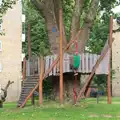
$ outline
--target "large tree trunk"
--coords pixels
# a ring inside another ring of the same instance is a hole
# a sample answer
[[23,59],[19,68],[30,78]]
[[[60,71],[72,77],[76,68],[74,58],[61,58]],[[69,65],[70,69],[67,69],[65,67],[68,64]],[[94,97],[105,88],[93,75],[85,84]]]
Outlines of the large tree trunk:
[[[53,54],[58,53],[59,53],[59,8],[61,8],[62,4],[61,6],[61,1],[59,0],[43,0],[43,2],[41,2],[38,0],[34,0],[33,3],[35,4],[42,14],[45,20],[46,26],[48,33],[49,42],[51,46],[51,51]],[[69,74],[71,75],[64,75],[64,98],[68,101],[69,99],[69,101],[73,99],[73,83],[74,79],[73,75]],[[49,78],[52,79],[53,86],[52,95],[52,99],[57,100],[59,99],[59,77],[56,77],[54,76]],[[63,48],[65,47],[67,42],[66,43],[65,28],[63,24],[63,33],[64,35]],[[56,28],[57,31],[53,32],[52,31],[53,28]],[[78,87],[77,92],[79,88],[80,87],[78,83],[77,85]]]
[[[32,0],[32,1],[40,11],[45,19],[45,22],[48,33],[49,42],[51,46],[51,52],[54,54],[59,52],[59,8],[61,8],[62,7],[61,0],[42,0],[42,3],[41,0]],[[98,6],[98,4],[99,0],[92,0],[90,9],[89,10],[87,14],[84,22],[84,26],[81,36],[80,34],[79,45],[79,52],[84,52],[85,47],[86,43],[89,38],[90,29],[91,29],[93,22],[95,18]],[[75,2],[75,6],[72,19],[71,32],[71,40],[73,39],[80,28],[80,18],[83,11],[83,8],[85,0],[76,0]],[[74,78],[73,74],[64,74],[64,98],[68,101],[74,100],[73,99],[73,92],[74,82]],[[59,97],[59,77],[54,77],[52,78],[53,84],[53,90],[52,94],[54,99],[58,99]],[[80,87],[80,76],[77,77],[79,78],[77,81],[77,92],[79,91]],[[66,43],[65,29],[63,29],[64,33],[64,38],[63,47],[66,46],[67,41]],[[64,26],[63,24],[63,28],[65,28]]]
[[[43,16],[45,20],[45,22],[48,33],[49,42],[51,46],[51,53],[56,54],[59,52],[59,8],[63,7],[62,6],[61,4],[61,0],[42,0],[42,2],[39,0],[32,0],[32,1],[38,9],[39,9]],[[63,23],[63,29],[64,33],[62,34],[64,34],[63,38],[64,36],[63,43],[63,49],[66,46],[67,42],[66,43],[65,28]]]
[[80,75],[77,76],[77,80],[75,83],[75,78],[74,73],[68,73],[70,74],[65,74],[64,77],[64,98],[68,103],[68,101],[73,103],[74,99],[74,94],[73,89],[75,88],[76,89],[76,93],[77,95],[80,89]]
[[[73,92],[74,84],[74,78],[75,80],[74,75],[73,73],[67,74],[68,73],[64,74],[64,78],[63,83],[64,81],[64,102],[73,102],[74,96]],[[59,76],[54,76],[50,78],[52,80],[53,84],[52,83],[53,86],[51,87],[53,87],[51,96],[52,100],[59,100]],[[76,91],[77,95],[80,89],[80,75],[77,76],[77,80],[76,83],[77,81],[76,86]]]

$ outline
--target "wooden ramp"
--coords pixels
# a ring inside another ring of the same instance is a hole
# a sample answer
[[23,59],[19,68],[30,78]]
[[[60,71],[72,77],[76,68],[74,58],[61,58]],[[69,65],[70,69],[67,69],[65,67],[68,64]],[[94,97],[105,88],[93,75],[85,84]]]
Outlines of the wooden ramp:
[[35,87],[38,82],[39,78],[39,76],[30,76],[26,78],[27,79],[23,81],[23,84],[20,96],[17,106],[20,107],[23,103],[28,95],[30,94],[31,90]]

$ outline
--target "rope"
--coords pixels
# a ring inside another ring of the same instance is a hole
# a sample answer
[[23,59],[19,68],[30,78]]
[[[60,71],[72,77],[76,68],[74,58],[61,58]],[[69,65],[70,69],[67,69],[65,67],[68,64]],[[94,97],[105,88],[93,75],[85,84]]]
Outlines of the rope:
[[[76,73],[77,71],[76,69],[75,72],[74,77],[75,75],[74,84],[73,92],[74,98],[74,105],[76,103],[77,97],[77,90],[76,92],[77,86],[77,77],[78,73]],[[75,54],[78,55],[78,42],[77,40],[75,44],[76,52]]]

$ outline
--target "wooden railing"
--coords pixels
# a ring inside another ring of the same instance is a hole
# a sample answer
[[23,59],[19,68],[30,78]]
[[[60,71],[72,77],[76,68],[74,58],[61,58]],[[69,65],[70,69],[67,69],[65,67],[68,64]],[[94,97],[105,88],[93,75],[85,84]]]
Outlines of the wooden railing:
[[[81,64],[78,70],[79,73],[91,73],[93,68],[93,67],[98,59],[99,57],[99,55],[95,54],[85,53],[80,55],[81,57]],[[26,70],[27,76],[32,75],[39,75],[40,71],[40,65],[39,58],[35,57],[36,58],[32,58],[32,59],[27,61],[27,66]],[[63,72],[65,73],[69,72],[73,72],[73,68],[72,70],[71,67],[73,63],[72,64],[73,55],[72,55],[65,53],[63,57]],[[108,74],[108,70],[106,66],[105,68],[106,63],[107,65],[109,61],[108,57],[109,58],[107,54],[106,56],[103,60],[98,67],[96,71],[96,74]],[[45,66],[44,72],[48,70],[52,64],[53,62],[57,57],[57,55],[52,55],[44,57],[44,62],[45,60],[44,65],[45,63],[44,67]],[[49,76],[53,76],[51,75],[55,76],[58,75],[59,71],[59,61],[52,70],[48,75]]]

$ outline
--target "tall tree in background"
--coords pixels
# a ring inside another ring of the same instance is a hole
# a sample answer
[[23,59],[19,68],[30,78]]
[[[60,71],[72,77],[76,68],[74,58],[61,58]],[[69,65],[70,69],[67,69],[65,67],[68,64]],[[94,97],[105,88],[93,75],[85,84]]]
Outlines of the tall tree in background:
[[[45,28],[45,23],[44,19],[39,12],[40,11],[38,11],[35,9],[33,4],[31,4],[28,0],[24,0],[26,1],[23,1],[23,15],[24,13],[26,17],[26,21],[24,25],[23,23],[23,31],[26,35],[26,40],[27,38],[28,25],[29,23],[31,27],[30,31],[31,35],[30,34],[31,43],[31,47],[32,55],[39,56],[40,54],[44,55],[48,55],[50,53],[49,49],[50,45],[49,47],[47,32]],[[27,43],[28,45],[27,39],[25,43],[23,43],[23,52],[27,54],[25,55],[28,56],[28,47]]]
[[[40,43],[43,41],[44,45],[47,46],[46,41],[48,36],[48,39],[50,47],[50,51],[53,55],[54,54],[59,52],[59,8],[62,8],[64,13],[64,22],[63,26],[64,30],[64,38],[63,47],[65,47],[68,41],[73,39],[82,26],[83,30],[79,38],[79,52],[81,53],[85,51],[85,47],[88,40],[90,40],[88,46],[94,53],[94,48],[92,44],[92,43],[96,43],[99,49],[99,52],[103,45],[103,39],[105,42],[108,36],[108,33],[109,15],[114,13],[112,13],[111,9],[113,8],[118,4],[116,0],[104,0],[106,1],[100,0],[28,0],[26,5],[32,8],[34,12],[32,13],[29,8],[28,13],[26,9],[26,15],[33,16],[38,19],[33,21],[32,25],[33,25],[31,32],[32,32],[31,39],[33,39],[32,37],[36,38],[34,42],[39,41],[37,40],[41,38],[40,37],[36,37],[36,35],[41,35],[43,32],[41,34],[40,29],[42,25],[42,29],[44,29],[44,37],[42,35]],[[72,74],[69,78],[65,76],[64,84],[67,96],[67,97],[71,97],[72,95],[73,82],[73,78]],[[102,33],[98,32],[100,29],[96,31],[96,28],[101,28]],[[30,5],[31,3],[37,8],[36,10]],[[101,16],[100,12],[104,10],[104,14]],[[58,81],[57,80],[53,82],[58,88],[56,81]],[[101,47],[99,48],[98,43],[101,43]],[[78,88],[79,90],[80,86],[78,83]],[[96,50],[97,54],[98,50]],[[33,13],[37,13],[38,14],[35,14]],[[45,31],[44,26],[46,29]],[[36,47],[32,48],[35,49]],[[43,22],[43,24],[40,23]],[[105,31],[105,32],[102,31],[106,30]],[[31,21],[34,19],[30,20]],[[78,82],[79,84],[79,79]]]

